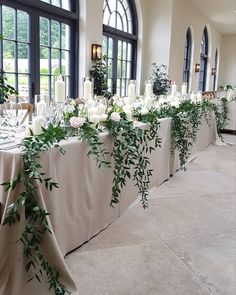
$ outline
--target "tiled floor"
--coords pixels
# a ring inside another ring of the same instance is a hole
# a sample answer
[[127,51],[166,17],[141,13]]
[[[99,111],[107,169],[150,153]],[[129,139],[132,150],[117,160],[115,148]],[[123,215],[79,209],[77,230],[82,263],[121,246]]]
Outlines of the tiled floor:
[[226,142],[235,144],[226,146],[211,146],[197,157],[193,162],[189,164],[187,172],[179,171],[168,181],[151,191],[149,209],[144,211],[139,203],[128,210],[121,218],[80,248],[68,255],[66,260],[79,286],[79,295],[208,295],[236,295],[236,147],[236,136],[225,135]]

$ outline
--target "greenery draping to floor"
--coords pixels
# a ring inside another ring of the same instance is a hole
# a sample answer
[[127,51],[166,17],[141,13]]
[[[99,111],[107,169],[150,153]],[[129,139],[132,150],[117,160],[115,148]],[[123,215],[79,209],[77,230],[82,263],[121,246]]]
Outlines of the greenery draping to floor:
[[[214,111],[218,132],[223,128],[227,120],[227,100],[222,98],[220,106],[208,101],[198,102],[184,101],[177,107],[164,103],[160,109],[151,108],[145,115],[138,108],[133,114],[135,121],[146,123],[139,127],[132,121],[128,120],[126,115],[116,104],[107,115],[107,119],[101,124],[90,123],[87,118],[80,119],[73,127],[66,127],[49,125],[48,129],[43,129],[43,133],[36,136],[31,135],[23,140],[21,148],[22,152],[23,166],[16,177],[1,184],[5,186],[5,191],[14,191],[18,186],[22,188],[16,199],[7,209],[3,225],[11,226],[23,218],[20,214],[20,208],[24,206],[25,226],[18,241],[23,244],[23,252],[26,272],[34,273],[29,280],[35,278],[40,281],[43,277],[47,282],[49,289],[53,289],[56,295],[71,294],[60,282],[58,272],[49,263],[45,257],[41,245],[42,237],[47,232],[51,233],[47,220],[49,213],[39,206],[37,194],[37,184],[42,183],[49,190],[60,187],[50,178],[46,178],[42,167],[39,163],[40,154],[54,147],[59,147],[60,141],[73,134],[77,136],[89,145],[90,149],[88,155],[95,158],[98,168],[109,168],[113,165],[106,159],[111,156],[114,162],[113,179],[111,198],[111,207],[119,202],[119,196],[128,178],[132,179],[138,188],[143,208],[148,208],[148,188],[152,172],[149,159],[150,153],[161,145],[161,139],[158,135],[159,118],[172,117],[171,133],[172,139],[172,152],[179,151],[180,164],[182,169],[186,169],[186,165],[191,149],[197,138],[197,133],[202,117],[209,121],[209,114]],[[100,131],[107,131],[113,138],[114,142],[113,151],[106,151],[100,139]],[[64,116],[68,122],[77,114],[78,109],[71,113]],[[61,153],[65,152],[60,147]]]

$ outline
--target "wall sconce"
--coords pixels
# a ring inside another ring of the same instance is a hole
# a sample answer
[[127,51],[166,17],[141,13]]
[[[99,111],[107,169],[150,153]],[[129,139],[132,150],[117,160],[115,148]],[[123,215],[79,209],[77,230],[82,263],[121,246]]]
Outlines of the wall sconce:
[[195,73],[198,73],[200,70],[200,65],[201,64],[197,63],[195,65]]
[[97,44],[92,44],[91,51],[91,59],[94,60],[100,60],[102,57],[102,49],[101,45]]
[[215,76],[216,74],[216,68],[213,67],[211,71],[211,75]]

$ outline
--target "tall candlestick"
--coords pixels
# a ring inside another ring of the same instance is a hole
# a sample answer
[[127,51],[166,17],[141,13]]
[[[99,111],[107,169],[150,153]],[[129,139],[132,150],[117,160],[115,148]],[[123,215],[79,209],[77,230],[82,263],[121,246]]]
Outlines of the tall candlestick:
[[177,84],[176,86],[175,82],[173,82],[171,91],[171,95],[175,95],[177,91]]
[[148,97],[152,96],[153,94],[153,87],[152,83],[148,80],[145,84],[145,96]]
[[134,102],[136,98],[136,89],[135,82],[132,80],[131,80],[129,85],[128,86],[128,97],[130,101],[130,102]]
[[84,83],[84,99],[87,100],[92,98],[92,83],[89,79],[89,77],[87,77]]
[[186,83],[184,83],[182,84],[181,93],[182,95],[186,95],[187,93],[187,87]]
[[47,109],[47,104],[45,100],[44,96],[41,96],[41,100],[40,101],[36,103],[36,112],[37,116],[45,116]]
[[62,78],[61,75],[58,80],[55,83],[55,102],[60,103],[64,102],[65,98],[65,83]]
[[39,117],[34,117],[32,127],[34,136],[35,135],[40,135],[42,132],[42,117],[38,116]]

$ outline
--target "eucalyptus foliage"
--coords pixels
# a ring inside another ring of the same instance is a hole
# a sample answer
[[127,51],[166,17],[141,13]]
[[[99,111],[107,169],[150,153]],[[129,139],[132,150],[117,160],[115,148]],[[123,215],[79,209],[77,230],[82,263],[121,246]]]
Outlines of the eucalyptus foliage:
[[[47,233],[51,233],[47,218],[48,218],[49,213],[40,206],[37,194],[38,184],[40,183],[44,184],[45,188],[50,191],[55,188],[58,188],[58,184],[50,178],[46,177],[44,172],[42,172],[42,167],[39,163],[40,153],[47,151],[56,145],[57,146],[58,142],[66,138],[66,133],[59,127],[54,127],[51,125],[46,129],[44,129],[42,135],[26,137],[23,141],[22,148],[23,167],[20,170],[17,176],[13,179],[3,183],[5,190],[11,192],[20,188],[21,190],[16,199],[7,209],[3,225],[11,225],[19,222],[22,217],[21,213],[22,205],[24,209],[25,221],[25,225],[18,241],[23,244],[23,253],[26,272],[30,272],[32,274],[29,281],[35,278],[39,281],[43,278],[48,282],[49,289],[53,289],[55,294],[58,295],[70,294],[59,280],[59,275],[57,271],[48,261],[43,252],[41,244],[43,236]],[[59,150],[63,153],[63,149]]]
[[208,124],[212,110],[215,117],[218,135],[221,137],[221,130],[224,128],[227,121],[228,113],[227,101],[225,97],[220,100],[220,104],[205,100],[201,102],[192,102],[188,100],[181,103],[178,108],[174,107],[170,105],[164,104],[159,113],[159,117],[163,118],[168,117],[172,117],[171,126],[171,131],[172,145],[171,149],[172,153],[177,150],[179,154],[180,165],[181,169],[186,170],[186,165],[191,152],[191,148],[192,148],[197,139],[197,134],[203,116],[206,120]]
[[158,65],[155,63],[152,64],[151,80],[153,83],[153,93],[158,96],[159,95],[166,95],[170,88],[170,81],[167,72],[167,66],[163,64],[162,65]]
[[[18,93],[15,89],[15,88],[8,84],[7,81],[8,80],[5,71],[2,69],[0,69],[0,104],[3,104],[9,96],[10,95],[18,95]],[[1,41],[2,37],[0,34],[0,39]]]
[[108,90],[106,78],[106,66],[105,64],[106,58],[104,55],[103,59],[99,60],[95,60],[90,71],[89,72],[90,76],[94,79],[94,94],[98,96],[104,96],[108,98],[112,97],[111,96],[111,94]]
[[[137,187],[141,198],[141,202],[144,209],[148,207],[148,188],[152,174],[152,169],[150,169],[150,163],[148,155],[160,145],[161,141],[157,134],[160,123],[157,121],[157,117],[144,117],[143,121],[152,124],[148,129],[134,126],[133,122],[127,121],[125,113],[121,113],[121,120],[117,122],[113,121],[110,118],[106,123],[106,127],[114,139],[114,144],[112,154],[114,161],[113,179],[112,190],[111,206],[119,202],[119,197],[123,187],[125,187],[127,179],[132,179]],[[151,141],[154,141],[153,145],[150,145]]]
[[93,125],[93,123],[86,121],[80,129],[79,135],[79,139],[80,138],[89,145],[89,151],[87,154],[88,157],[92,157],[96,162],[98,168],[109,168],[111,167],[111,163],[107,160],[107,158],[110,153],[106,151],[100,139],[100,135],[102,131],[98,126],[98,124],[95,129]]

